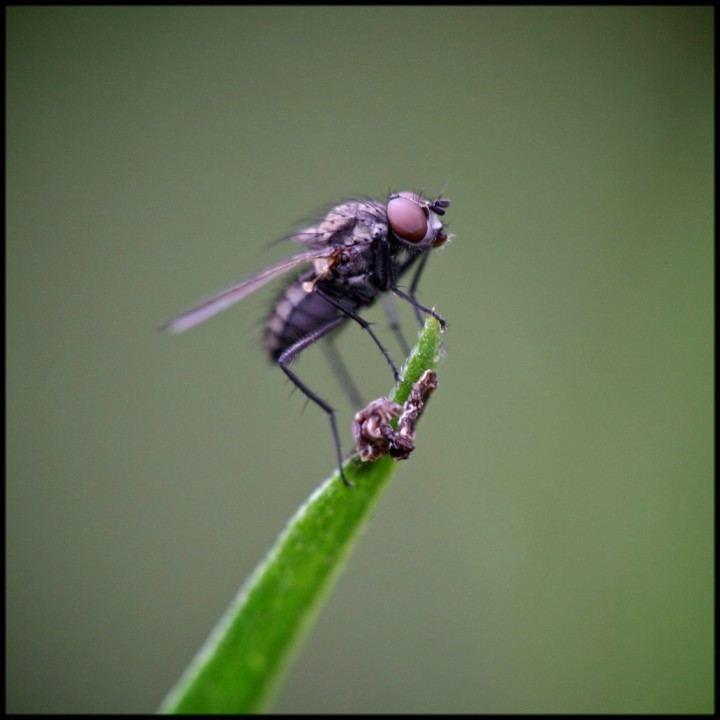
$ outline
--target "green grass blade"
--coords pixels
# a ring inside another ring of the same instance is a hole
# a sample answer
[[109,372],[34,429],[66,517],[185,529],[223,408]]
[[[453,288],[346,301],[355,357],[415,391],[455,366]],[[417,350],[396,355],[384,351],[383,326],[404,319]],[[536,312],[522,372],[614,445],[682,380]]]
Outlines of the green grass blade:
[[[397,463],[386,457],[374,463],[362,463],[354,458],[345,464],[344,471],[356,487],[347,489],[337,473],[321,485],[298,510],[263,561],[258,566],[160,708],[162,713],[247,714],[262,712],[271,700],[292,655],[298,648],[343,567],[363,527]],[[395,387],[390,398],[400,404],[404,403],[412,386],[426,369],[436,366],[441,344],[441,330],[437,321],[430,317],[402,371],[403,381]]]

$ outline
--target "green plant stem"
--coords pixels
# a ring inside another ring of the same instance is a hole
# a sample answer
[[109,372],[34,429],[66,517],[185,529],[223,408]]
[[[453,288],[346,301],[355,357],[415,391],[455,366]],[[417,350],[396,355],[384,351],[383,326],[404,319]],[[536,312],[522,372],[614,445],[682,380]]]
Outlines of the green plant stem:
[[[342,569],[372,510],[396,465],[388,456],[376,462],[364,463],[354,458],[345,463],[343,470],[356,487],[347,489],[337,473],[322,484],[297,511],[268,554],[250,577],[178,682],[162,703],[160,713],[247,714],[262,712],[271,700],[292,655],[298,648]],[[440,350],[441,330],[438,321],[429,318],[401,373],[403,379],[394,389],[390,398],[399,404],[404,403],[412,386],[426,369],[434,367]]]

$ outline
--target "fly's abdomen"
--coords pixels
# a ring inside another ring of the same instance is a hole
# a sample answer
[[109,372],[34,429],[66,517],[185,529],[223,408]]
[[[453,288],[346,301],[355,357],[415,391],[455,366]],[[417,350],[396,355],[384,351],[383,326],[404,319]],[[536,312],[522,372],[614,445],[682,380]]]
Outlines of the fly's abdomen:
[[341,314],[339,310],[318,294],[313,292],[307,292],[303,286],[303,282],[308,277],[302,277],[290,284],[277,302],[266,327],[265,345],[272,358],[276,360],[285,350],[302,337],[320,328]]

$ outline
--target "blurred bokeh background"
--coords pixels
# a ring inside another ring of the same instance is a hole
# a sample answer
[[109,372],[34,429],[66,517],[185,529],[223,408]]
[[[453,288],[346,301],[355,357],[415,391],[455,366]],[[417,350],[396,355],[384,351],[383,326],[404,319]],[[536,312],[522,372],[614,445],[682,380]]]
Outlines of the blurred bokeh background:
[[[266,288],[231,311],[181,337],[159,335],[157,326],[193,302],[268,265],[295,249],[270,243],[335,198],[409,188],[447,195],[453,242],[431,259],[420,294],[450,321],[439,387],[420,428],[418,451],[397,473],[277,699],[278,712],[596,712],[710,712],[713,707],[713,10],[709,8],[266,8],[12,7],[7,12],[7,298],[6,682],[9,713],[152,712],[300,502],[334,469],[332,444],[325,417],[297,394],[261,351],[261,324],[278,288]],[[352,328],[337,340],[368,400],[390,389],[391,375],[372,342]],[[351,412],[319,349],[312,349],[296,365],[305,378],[338,406],[347,448]],[[381,307],[367,313],[387,333]],[[400,308],[412,336],[413,316]]]

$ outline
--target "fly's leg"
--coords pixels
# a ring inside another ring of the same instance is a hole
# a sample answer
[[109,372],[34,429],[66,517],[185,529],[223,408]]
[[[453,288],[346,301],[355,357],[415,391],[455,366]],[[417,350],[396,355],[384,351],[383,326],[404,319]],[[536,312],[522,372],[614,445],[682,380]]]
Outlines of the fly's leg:
[[314,291],[318,294],[348,317],[352,319],[368,332],[380,350],[390,366],[394,377],[395,382],[399,382],[401,378],[395,365],[387,350],[372,329],[369,323],[365,320],[346,304],[323,291],[315,285]]
[[433,310],[422,305],[413,297],[393,286],[392,290],[395,294],[409,302],[415,309],[418,317],[422,323],[422,320],[420,314],[421,311],[435,318],[440,324],[443,331],[447,326],[446,321],[438,314]]
[[421,258],[417,268],[414,273],[412,281],[409,288],[409,294],[412,299],[412,303],[415,310],[416,316],[421,326],[423,325],[423,319],[421,315],[420,308],[417,304],[416,293],[420,278],[423,272],[428,259],[430,257],[429,253],[425,253]]
[[402,333],[400,326],[396,308],[392,300],[387,294],[383,293],[381,297],[389,322],[389,326],[396,338],[404,355],[407,356],[410,354],[410,349]]
[[296,387],[328,415],[335,445],[339,471],[342,479],[346,486],[351,487],[355,484],[348,480],[343,471],[343,459],[341,445],[336,420],[334,408],[316,394],[289,368],[289,364],[307,347],[347,320],[343,315],[332,319],[312,332],[307,334],[287,348],[277,359],[279,366]]

